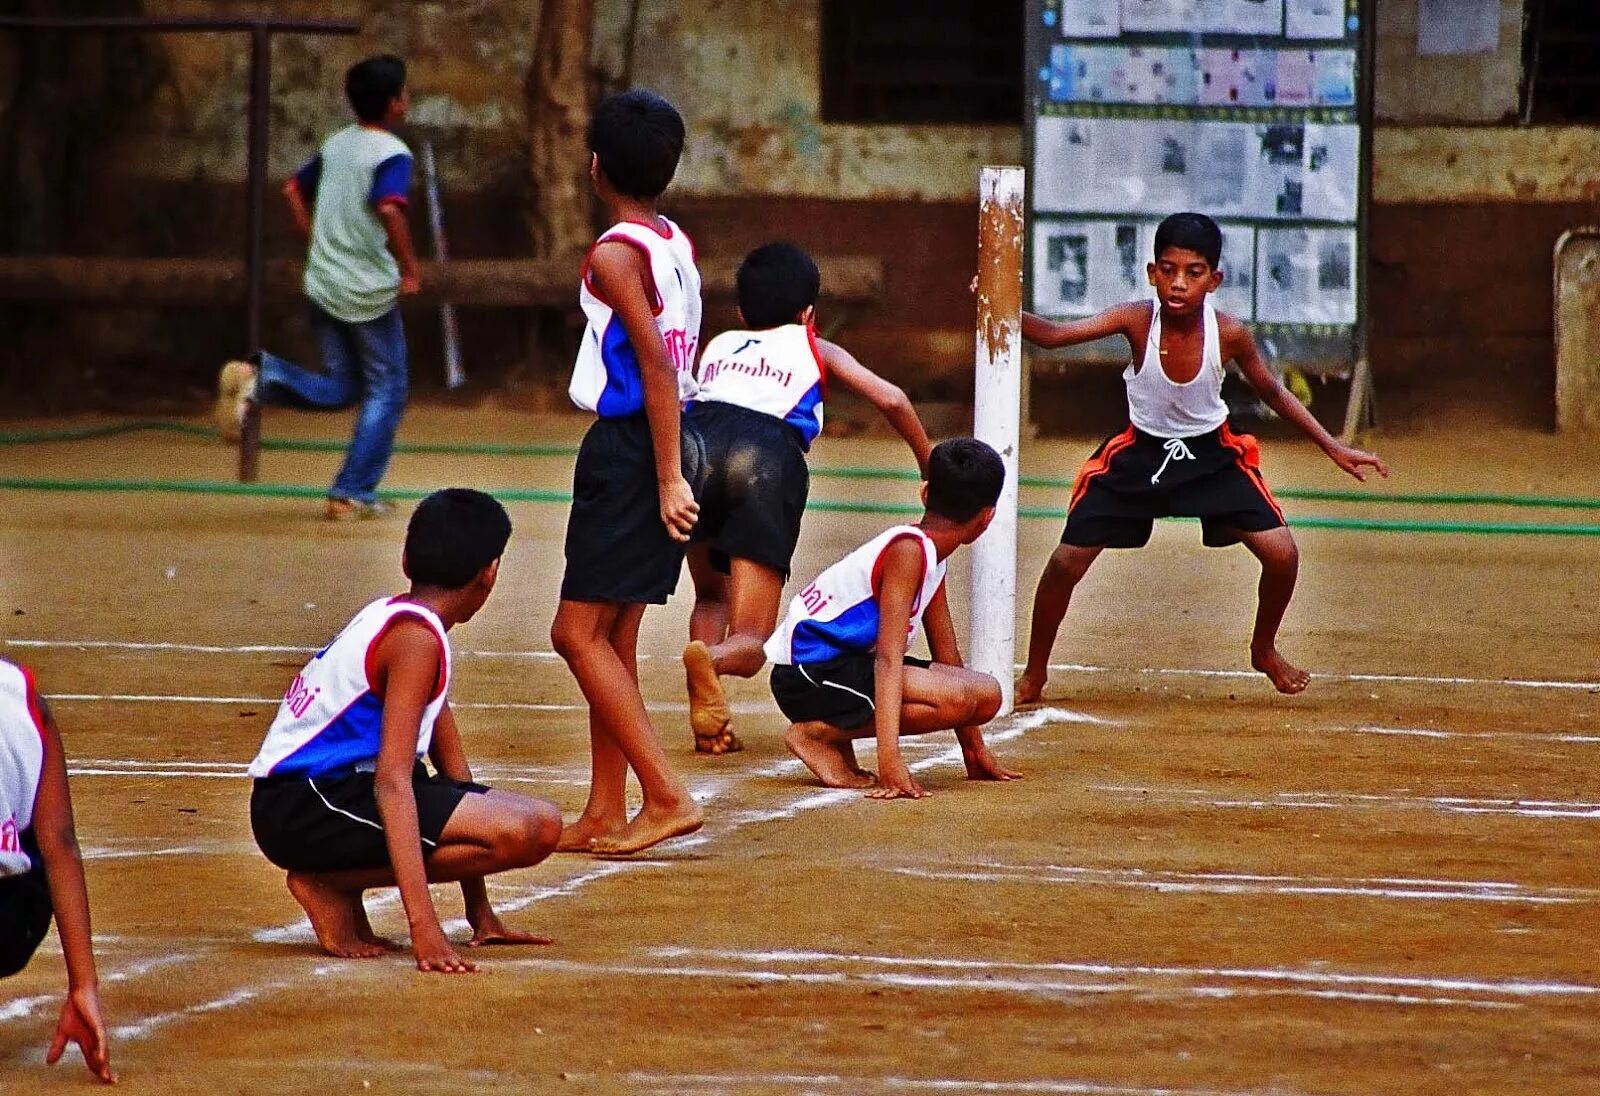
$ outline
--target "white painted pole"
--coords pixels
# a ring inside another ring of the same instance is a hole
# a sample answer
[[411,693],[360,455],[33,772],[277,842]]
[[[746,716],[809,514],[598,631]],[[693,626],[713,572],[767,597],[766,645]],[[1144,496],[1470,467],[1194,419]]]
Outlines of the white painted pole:
[[1022,167],[982,167],[979,182],[980,200],[974,422],[975,436],[997,449],[1005,463],[1006,477],[993,525],[971,548],[971,668],[993,675],[1002,689],[1001,715],[1013,710],[1017,573],[1018,468],[1022,382],[1021,323],[1025,172]]

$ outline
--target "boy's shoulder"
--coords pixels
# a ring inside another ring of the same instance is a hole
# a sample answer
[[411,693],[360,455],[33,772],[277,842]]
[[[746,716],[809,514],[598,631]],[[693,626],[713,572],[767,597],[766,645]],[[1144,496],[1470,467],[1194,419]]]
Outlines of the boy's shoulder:
[[388,128],[357,123],[352,123],[328,135],[320,148],[325,160],[330,156],[348,156],[360,159],[375,159],[380,162],[396,155],[411,156],[411,150],[404,140]]

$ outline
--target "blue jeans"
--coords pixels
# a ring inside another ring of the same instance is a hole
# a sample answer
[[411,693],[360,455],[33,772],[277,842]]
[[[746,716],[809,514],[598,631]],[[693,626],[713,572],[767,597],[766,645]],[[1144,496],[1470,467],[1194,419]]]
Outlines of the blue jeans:
[[350,445],[328,497],[370,503],[377,499],[376,489],[389,463],[408,394],[408,361],[403,327],[398,306],[372,322],[347,323],[310,304],[310,326],[318,342],[323,372],[312,371],[263,351],[260,355],[256,397],[259,402],[325,410],[344,409],[360,401]]

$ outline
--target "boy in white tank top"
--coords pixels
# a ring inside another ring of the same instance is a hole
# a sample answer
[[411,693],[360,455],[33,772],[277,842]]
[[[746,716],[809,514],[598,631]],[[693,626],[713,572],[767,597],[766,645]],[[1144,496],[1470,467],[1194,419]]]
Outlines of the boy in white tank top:
[[1242,542],[1262,564],[1258,607],[1251,643],[1251,663],[1283,694],[1303,692],[1311,677],[1280,654],[1275,639],[1298,577],[1298,548],[1262,476],[1256,439],[1231,430],[1221,392],[1224,364],[1231,359],[1267,405],[1317,443],[1337,466],[1363,482],[1369,468],[1386,477],[1389,471],[1378,457],[1335,440],[1263,363],[1249,328],[1241,321],[1215,310],[1210,295],[1221,285],[1221,231],[1209,216],[1182,212],[1164,219],[1155,234],[1154,261],[1146,268],[1155,299],[1120,304],[1087,319],[1059,323],[1023,313],[1023,338],[1041,347],[1056,348],[1121,334],[1129,341],[1133,356],[1123,375],[1127,385],[1130,426],[1101,445],[1077,474],[1061,543],[1048,562],[1036,590],[1026,667],[1016,687],[1018,704],[1042,700],[1051,650],[1074,589],[1103,548],[1139,548],[1148,541],[1156,517],[1199,517],[1206,546],[1221,547]]
[[437,491],[419,503],[408,525],[402,566],[411,584],[406,594],[371,602],[294,678],[249,773],[255,778],[250,807],[252,832],[267,859],[287,872],[287,887],[306,912],[321,946],[331,955],[350,958],[376,957],[396,946],[374,934],[362,898],[367,889],[396,886],[411,930],[411,947],[419,971],[448,973],[473,972],[444,935],[428,884],[459,881],[472,934],[469,945],[549,943],[541,937],[506,929],[489,903],[485,877],[539,863],[554,849],[562,828],[559,811],[552,803],[475,784],[447,697],[452,669],[447,631],[472,619],[493,590],[512,525],[500,503],[482,492],[458,488]]
[[708,342],[697,369],[696,393],[687,416],[705,446],[706,476],[688,558],[696,599],[684,654],[695,750],[718,755],[742,749],[718,675],[754,676],[766,662],[761,648],[775,627],[808,493],[807,451],[822,429],[825,398],[835,384],[859,395],[876,408],[907,443],[921,473],[926,474],[930,442],[905,392],[866,368],[847,351],[814,333],[815,307],[820,290],[820,272],[808,253],[790,243],[769,243],[747,254],[736,275],[740,316],[746,328],[724,332]]
[[90,1071],[106,1083],[114,1082],[105,1027],[101,1014],[85,878],[77,843],[61,735],[28,670],[0,658],[0,979],[23,970],[55,920],[67,968],[68,991],[46,1059],[51,1065],[59,1060],[68,1040],[79,1045]]
[[[872,799],[921,798],[928,794],[909,771],[900,754],[899,737],[955,729],[969,779],[1008,781],[1021,775],[1002,766],[984,742],[981,727],[997,713],[1002,697],[994,678],[964,667],[950,616],[944,584],[947,559],[958,547],[974,542],[989,526],[1006,473],[995,450],[972,437],[945,441],[932,450],[922,491],[925,513],[918,525],[891,527],[825,571],[797,594],[765,652],[774,664],[770,685],[780,709],[791,720],[784,743],[827,787],[864,788]],[[853,742],[875,738],[879,771],[876,776],[858,766]],[[925,628],[933,661],[907,657],[907,647]]]

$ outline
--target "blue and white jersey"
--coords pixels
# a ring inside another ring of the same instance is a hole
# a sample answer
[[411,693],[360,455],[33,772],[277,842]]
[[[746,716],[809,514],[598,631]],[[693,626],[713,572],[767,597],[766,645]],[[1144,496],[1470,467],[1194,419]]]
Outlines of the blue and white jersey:
[[0,659],[0,878],[28,873],[34,866],[21,838],[31,828],[44,757],[44,725],[33,680],[26,669]]
[[765,643],[765,656],[775,665],[813,664],[848,654],[869,654],[875,650],[879,626],[879,607],[875,592],[885,552],[892,542],[909,537],[919,541],[924,551],[924,571],[921,586],[912,607],[907,636],[908,647],[920,633],[923,614],[945,579],[946,562],[938,559],[935,543],[916,526],[902,525],[887,530],[830,567],[792,599],[777,632]]
[[822,430],[826,387],[826,368],[811,325],[791,324],[764,330],[732,330],[716,336],[707,345],[697,372],[696,402],[727,402],[777,418],[798,429],[806,450]]
[[[692,243],[683,230],[664,217],[665,234],[652,226],[630,221],[617,223],[600,236],[595,245],[618,240],[638,249],[647,261],[651,277],[650,296],[656,322],[678,376],[681,401],[694,396],[693,368],[698,348],[702,310],[701,283]],[[573,404],[605,418],[625,417],[644,410],[644,391],[637,354],[611,304],[597,293],[586,259],[580,289],[580,303],[588,321],[568,391]]]
[[419,619],[435,632],[442,648],[434,696],[424,708],[418,729],[416,756],[420,759],[427,753],[437,718],[445,703],[451,670],[451,655],[446,630],[437,616],[428,608],[396,597],[377,600],[363,608],[329,645],[312,658],[292,682],[260,750],[248,770],[250,777],[293,776],[312,778],[375,771],[380,745],[383,710],[381,698],[373,692],[370,676],[372,660],[379,641],[399,618]]

